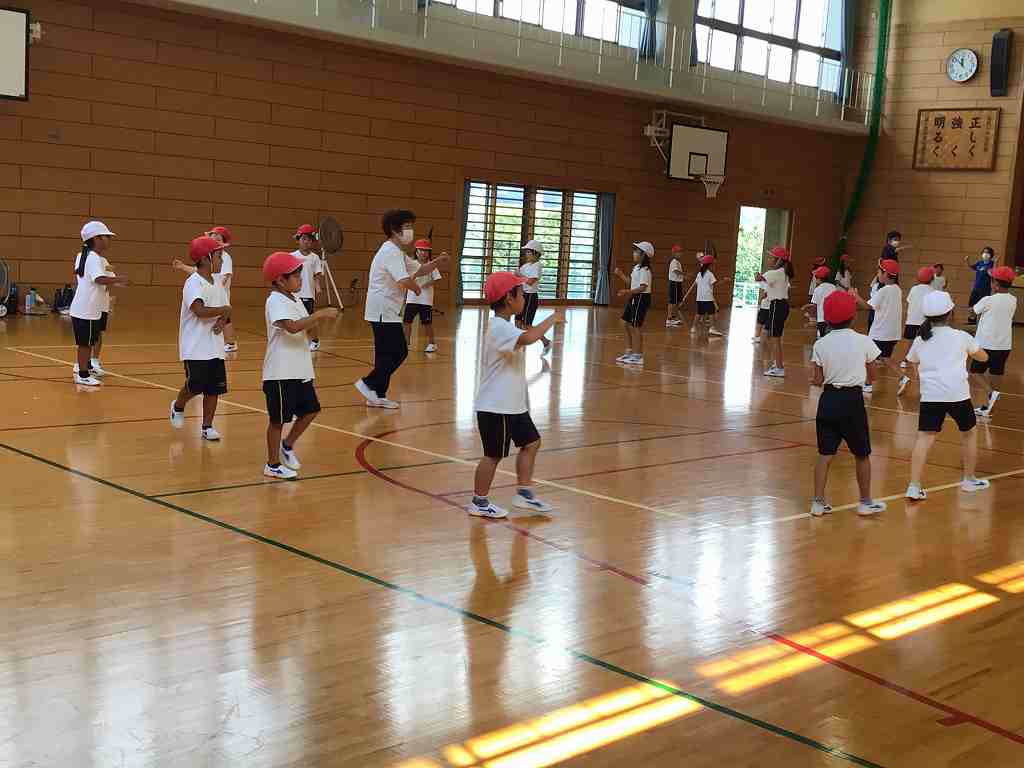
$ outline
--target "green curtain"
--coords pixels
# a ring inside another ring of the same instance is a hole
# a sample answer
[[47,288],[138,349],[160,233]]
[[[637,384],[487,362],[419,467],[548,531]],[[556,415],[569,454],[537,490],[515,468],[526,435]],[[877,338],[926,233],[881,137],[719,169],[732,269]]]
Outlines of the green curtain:
[[869,135],[855,187],[842,222],[842,233],[832,260],[832,270],[839,268],[839,257],[846,252],[849,233],[855,221],[871,176],[879,142],[887,71],[887,59],[890,37],[892,0],[880,0],[878,16],[878,39],[875,68],[875,73],[870,108]]

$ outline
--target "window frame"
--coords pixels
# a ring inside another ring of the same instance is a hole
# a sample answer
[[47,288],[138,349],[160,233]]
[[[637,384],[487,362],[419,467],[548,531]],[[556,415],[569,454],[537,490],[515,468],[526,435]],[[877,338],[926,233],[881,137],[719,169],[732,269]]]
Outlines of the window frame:
[[[819,55],[822,59],[842,63],[842,51],[834,49],[802,43],[799,39],[802,6],[805,0],[796,0],[793,37],[791,38],[744,27],[744,18],[748,2],[759,2],[759,0],[739,0],[739,9],[738,22],[732,23],[700,15],[699,10],[700,4],[699,0],[695,3],[694,16],[694,28],[692,64],[700,63],[696,37],[697,24],[706,27],[712,32],[717,31],[725,32],[736,36],[736,49],[732,71],[750,74],[741,69],[744,36],[764,41],[769,44],[789,48],[793,51],[790,66],[789,84],[796,84],[797,65],[798,55],[801,50]],[[819,69],[818,85],[815,87],[821,88],[821,74]],[[823,0],[826,4],[826,19],[829,0]],[[707,44],[711,45],[711,33]]]

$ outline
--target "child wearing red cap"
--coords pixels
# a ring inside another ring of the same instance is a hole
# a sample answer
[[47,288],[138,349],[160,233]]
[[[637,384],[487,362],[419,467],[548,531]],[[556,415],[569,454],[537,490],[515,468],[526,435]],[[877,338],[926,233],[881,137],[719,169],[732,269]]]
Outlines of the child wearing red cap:
[[813,372],[812,383],[823,388],[818,404],[816,419],[817,438],[819,454],[815,469],[815,485],[810,514],[817,518],[833,510],[825,499],[828,470],[843,440],[855,458],[860,500],[857,513],[864,516],[874,515],[886,508],[885,503],[873,501],[871,494],[870,437],[869,426],[862,389],[871,382],[870,364],[879,357],[880,351],[875,342],[850,327],[856,311],[856,298],[845,291],[833,290],[822,303],[823,315],[831,331],[815,342],[812,354]]
[[1008,292],[1016,276],[1015,270],[1005,265],[991,269],[991,295],[983,298],[974,305],[973,310],[978,320],[975,338],[977,343],[988,355],[988,361],[972,360],[970,370],[973,379],[983,387],[986,393],[986,403],[975,410],[976,414],[983,417],[990,417],[993,408],[1000,395],[1001,378],[1005,372],[1006,363],[1012,349],[1013,329],[1013,320],[1017,307],[1017,299]]
[[[879,287],[869,301],[864,301],[855,290],[851,293],[859,305],[874,311],[874,318],[869,330],[868,335],[877,345],[881,351],[878,361],[891,369],[899,381],[897,395],[901,395],[911,381],[893,361],[892,356],[903,330],[902,315],[903,296],[898,281],[900,266],[899,262],[887,258],[880,263],[878,273],[876,277]],[[870,383],[865,385],[864,392],[870,394],[874,389]]]
[[715,257],[710,254],[705,254],[701,259],[699,268],[693,283],[684,298],[688,297],[690,291],[696,290],[696,312],[695,321],[690,333],[695,333],[698,326],[710,335],[719,336],[724,335],[713,327],[713,320],[719,309],[714,292],[714,287],[718,280],[712,269]]
[[[414,318],[419,317],[421,326],[427,335],[428,342],[424,351],[431,354],[436,351],[435,335],[432,322],[432,309],[434,294],[434,283],[442,279],[442,275],[436,268],[429,274],[415,279],[421,290],[418,295],[412,291],[408,291],[406,295],[406,304],[403,317],[404,330],[407,343],[411,340],[412,325]],[[421,239],[415,242],[415,265],[417,269],[422,264],[431,260],[432,252],[431,240]]]
[[173,428],[184,427],[184,409],[188,401],[198,395],[203,395],[202,439],[217,442],[220,437],[213,423],[219,396],[227,392],[224,345],[221,336],[224,325],[231,312],[222,288],[213,275],[223,243],[204,235],[190,242],[189,255],[196,271],[188,277],[183,288],[179,324],[179,356],[185,366],[186,380],[177,397],[171,404],[170,419]]
[[814,259],[813,266],[809,281],[808,298],[809,303],[816,288],[821,284],[821,280],[816,274],[818,269],[825,266],[826,259],[820,256]]
[[[336,318],[339,309],[331,307],[323,308],[310,315],[304,304],[295,297],[301,286],[302,260],[290,253],[275,252],[266,259],[263,266],[263,276],[273,287],[265,303],[265,319],[268,338],[262,372],[262,386],[266,401],[269,420],[267,431],[268,459],[263,471],[264,476],[282,479],[294,479],[302,465],[293,448],[321,409],[313,383],[315,373],[307,333],[321,321]],[[287,437],[282,439],[283,425],[294,420]]]
[[626,298],[626,304],[621,318],[626,332],[627,347],[623,355],[619,356],[615,361],[630,365],[643,365],[643,325],[651,301],[652,279],[651,263],[656,249],[649,241],[633,243],[632,257],[634,264],[632,271],[628,277],[617,267],[615,273],[620,279],[629,284],[629,288],[619,289],[618,296]]
[[988,355],[970,335],[949,325],[955,305],[947,292],[933,291],[923,299],[922,308],[925,317],[906,359],[917,366],[921,396],[917,437],[912,454],[910,482],[905,494],[909,500],[922,500],[928,497],[922,486],[922,476],[929,452],[948,414],[955,422],[961,433],[963,471],[960,490],[972,493],[989,487],[989,481],[977,478],[975,472],[977,457],[977,417],[972,405],[966,361],[988,362]]
[[790,312],[789,297],[790,286],[795,275],[789,251],[784,247],[777,245],[768,252],[773,261],[773,268],[760,275],[755,276],[756,280],[764,285],[764,289],[770,302],[767,328],[770,338],[769,353],[773,356],[763,374],[774,377],[785,377],[783,346],[782,339],[786,321]]
[[523,286],[526,279],[510,272],[495,272],[484,283],[484,297],[495,314],[490,318],[484,339],[475,407],[484,456],[476,467],[473,498],[466,508],[470,515],[495,519],[507,517],[508,512],[492,503],[488,496],[499,462],[509,455],[512,442],[520,449],[516,461],[518,490],[512,506],[544,514],[553,508],[538,498],[532,488],[533,470],[541,439],[530,415],[525,363],[525,347],[540,340],[553,325],[564,322],[564,312],[560,308],[538,325],[525,329],[518,328],[513,321],[514,315],[522,313],[525,306]]
[[[909,291],[907,297],[907,309],[906,322],[904,329],[903,338],[911,342],[917,337],[920,326],[924,319],[923,308],[923,301],[926,296],[933,291],[932,282],[934,278],[934,271],[932,267],[925,266],[920,268],[917,273],[917,283]],[[901,368],[907,367],[904,361],[899,364]]]
[[[227,248],[231,241],[230,231],[224,226],[216,226],[204,235],[212,238],[224,245],[224,250],[220,251],[219,264],[213,278],[219,282],[224,291],[225,302],[230,305],[230,290],[233,277],[233,262]],[[224,347],[225,352],[236,352],[238,348],[235,337],[233,324],[229,316],[223,327]],[[172,267],[190,275],[195,272],[195,268],[176,258],[172,262]]]
[[682,287],[685,277],[679,256],[682,252],[682,246],[673,244],[671,252],[672,256],[669,264],[668,273],[668,316],[666,320],[666,326],[680,326],[683,321],[681,311],[683,296],[683,291]]
[[[304,224],[297,228],[294,238],[298,244],[298,249],[291,254],[303,260],[302,279],[298,296],[310,315],[315,311],[315,298],[317,293],[322,293],[326,291],[323,265],[320,255],[313,250],[317,240],[317,230],[312,224]],[[319,351],[320,343],[317,328],[315,324],[310,330],[309,346],[311,351]]]
[[831,280],[831,270],[825,266],[819,266],[814,271],[812,276],[818,283],[811,296],[809,303],[802,308],[805,313],[814,310],[814,319],[816,323],[818,339],[824,337],[829,331],[824,315],[824,303],[828,296],[836,290],[836,286]]
[[947,278],[944,275],[944,265],[940,263],[933,264],[934,276],[931,286],[932,285],[933,290],[942,291],[946,291]]

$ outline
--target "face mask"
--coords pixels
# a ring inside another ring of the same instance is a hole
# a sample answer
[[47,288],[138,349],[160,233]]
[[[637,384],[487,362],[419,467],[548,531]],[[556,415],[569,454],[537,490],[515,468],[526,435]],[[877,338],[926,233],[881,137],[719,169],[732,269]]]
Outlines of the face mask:
[[402,230],[400,237],[400,241],[404,244],[408,245],[410,243],[414,240],[414,230],[411,228],[406,228]]

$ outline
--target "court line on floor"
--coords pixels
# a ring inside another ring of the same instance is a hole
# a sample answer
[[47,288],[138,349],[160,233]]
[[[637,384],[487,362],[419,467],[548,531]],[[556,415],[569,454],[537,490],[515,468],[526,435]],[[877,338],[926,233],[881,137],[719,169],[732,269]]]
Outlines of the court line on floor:
[[555,648],[570,658],[663,691],[671,695],[690,701],[703,707],[811,748],[830,756],[866,768],[883,768],[879,764],[727,706],[581,651],[559,645],[540,636],[462,608],[424,593],[308,551],[213,517],[164,500],[156,498],[122,485],[50,460],[1,442],[0,447],[10,452],[77,476],[223,529],[249,539],[278,549],[448,612],[498,630],[511,636],[521,638],[534,645]]
[[[539,536],[506,520],[488,522],[488,524],[502,527],[551,547],[575,558],[643,586],[651,586],[651,578],[692,590],[692,584],[682,579],[661,572],[651,572],[646,576],[640,576],[607,562],[596,561],[581,551]],[[391,484],[423,495],[453,507],[462,512],[463,506],[447,498],[451,494],[437,494],[411,485],[385,474],[385,470],[374,467],[364,455],[369,443],[365,441],[356,448],[356,460],[369,471]],[[883,679],[865,670],[844,663],[838,667],[926,705],[933,706],[938,703],[925,695]],[[741,619],[740,623],[749,631],[763,638],[789,647],[801,653],[823,660],[832,659],[817,651],[800,645],[777,633],[768,633],[757,629]],[[970,722],[1000,735],[1007,733],[1006,729],[947,705],[935,707],[963,722]],[[806,514],[793,517],[810,517]],[[958,723],[941,723],[948,725]]]

